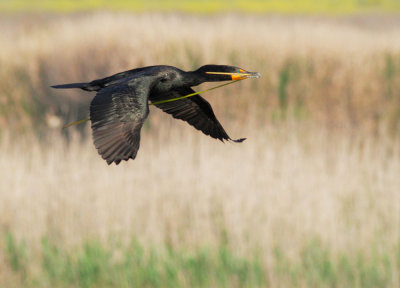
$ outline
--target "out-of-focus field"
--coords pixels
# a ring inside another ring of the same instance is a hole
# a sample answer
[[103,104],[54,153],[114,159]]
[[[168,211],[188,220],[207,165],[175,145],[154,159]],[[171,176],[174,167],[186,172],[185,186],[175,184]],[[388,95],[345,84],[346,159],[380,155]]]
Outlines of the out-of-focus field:
[[[400,281],[400,19],[396,17],[363,16],[338,19],[313,17],[196,16],[149,14],[140,15],[95,13],[69,16],[8,16],[1,18],[0,57],[0,286],[9,287],[384,287],[399,287]],[[186,124],[152,108],[144,129],[138,159],[108,167],[92,146],[87,125],[63,132],[61,124],[87,116],[88,103],[94,95],[81,91],[53,91],[48,86],[59,83],[90,80],[138,66],[168,64],[190,70],[209,63],[237,65],[248,70],[262,72],[263,78],[244,81],[203,95],[212,103],[217,116],[232,137],[249,137],[243,144],[221,143],[206,137]]]
[[151,11],[175,11],[195,13],[235,12],[268,13],[279,13],[336,14],[375,13],[394,13],[400,11],[400,3],[396,0],[287,0],[273,1],[251,0],[237,0],[233,1],[225,0],[193,0],[189,1],[181,0],[171,0],[167,1],[157,0],[144,1],[138,0],[125,1],[127,0],[102,1],[84,0],[79,1],[63,0],[52,1],[44,0],[28,1],[30,0],[2,0],[0,3],[0,11],[11,13],[20,12],[65,12],[84,11],[96,9],[100,10],[109,9],[119,11],[132,11],[136,12]]

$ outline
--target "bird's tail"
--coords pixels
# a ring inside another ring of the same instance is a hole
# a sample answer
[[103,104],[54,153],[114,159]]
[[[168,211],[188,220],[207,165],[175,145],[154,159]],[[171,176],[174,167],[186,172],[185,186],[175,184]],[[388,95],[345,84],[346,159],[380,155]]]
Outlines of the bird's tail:
[[87,89],[89,85],[88,84],[90,83],[69,83],[71,84],[66,84],[56,85],[50,86],[53,88],[60,89],[64,89],[79,88],[85,90]]

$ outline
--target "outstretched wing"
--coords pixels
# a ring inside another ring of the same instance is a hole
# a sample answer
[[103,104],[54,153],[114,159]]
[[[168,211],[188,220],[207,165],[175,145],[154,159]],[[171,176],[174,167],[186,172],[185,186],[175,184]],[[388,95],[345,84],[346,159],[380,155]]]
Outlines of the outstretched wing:
[[90,114],[92,133],[94,144],[102,158],[106,160],[108,164],[114,163],[119,164],[122,160],[135,159],[140,143],[140,132],[143,124],[149,113],[148,104],[148,85],[140,85],[140,80],[136,80],[137,83],[130,83],[126,82],[100,90],[92,101],[90,107]]
[[[235,140],[231,139],[217,119],[210,104],[205,99],[198,95],[174,101],[159,104],[155,104],[155,106],[161,109],[165,112],[172,115],[175,119],[180,119],[187,122],[191,125],[205,134],[222,141],[225,140],[231,140],[235,142],[241,142],[245,140],[245,138]],[[149,99],[153,102],[170,99],[194,93],[196,92],[188,87],[169,92],[160,96],[156,95],[151,95]]]

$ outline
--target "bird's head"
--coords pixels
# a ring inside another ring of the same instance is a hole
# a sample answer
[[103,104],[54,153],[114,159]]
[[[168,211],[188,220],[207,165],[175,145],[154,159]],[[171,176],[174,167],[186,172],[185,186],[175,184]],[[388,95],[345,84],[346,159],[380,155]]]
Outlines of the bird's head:
[[194,72],[204,78],[206,82],[223,81],[236,80],[240,80],[248,78],[260,78],[261,74],[257,72],[249,72],[241,68],[232,66],[222,65],[206,65],[201,67]]

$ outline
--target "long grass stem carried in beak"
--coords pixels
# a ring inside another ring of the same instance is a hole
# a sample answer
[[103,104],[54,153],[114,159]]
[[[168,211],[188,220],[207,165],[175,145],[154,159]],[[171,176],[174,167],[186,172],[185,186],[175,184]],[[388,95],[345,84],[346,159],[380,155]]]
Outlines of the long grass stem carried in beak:
[[219,85],[208,89],[190,94],[183,96],[175,98],[169,99],[164,100],[150,103],[150,105],[155,105],[170,102],[186,98],[190,97],[206,92],[222,87],[227,85],[232,84],[241,80],[244,80],[242,79],[238,79],[236,80],[230,81],[230,82]]
[[[190,97],[203,93],[216,89],[221,87],[226,86],[245,79],[250,78],[260,78],[261,74],[257,72],[230,73],[226,72],[207,72],[205,73],[209,74],[232,75],[232,81],[201,91],[190,94],[183,96],[165,100],[149,103],[149,105],[155,105],[164,103],[171,102]],[[84,123],[90,120],[89,118],[77,121],[65,125],[63,128],[67,128],[71,126],[79,124]]]

